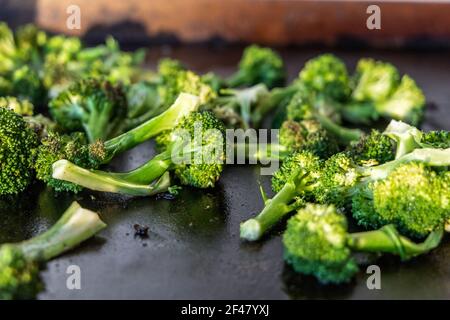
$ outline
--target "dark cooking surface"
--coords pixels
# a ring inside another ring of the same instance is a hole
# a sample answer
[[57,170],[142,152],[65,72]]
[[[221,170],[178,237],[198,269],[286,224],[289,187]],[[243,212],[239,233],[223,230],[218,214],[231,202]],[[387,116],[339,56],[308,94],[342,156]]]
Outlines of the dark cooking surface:
[[[77,249],[51,262],[42,274],[47,288],[38,298],[45,299],[86,299],[90,298],[143,299],[159,298],[164,299],[281,299],[294,298],[395,299],[407,298],[450,299],[450,239],[448,235],[438,250],[402,265],[396,258],[384,258],[378,262],[382,272],[382,290],[367,290],[365,268],[361,271],[353,283],[338,287],[320,286],[312,279],[294,274],[283,262],[281,241],[278,233],[282,228],[263,241],[255,244],[243,243],[239,240],[239,222],[258,212],[262,207],[257,184],[259,178],[269,190],[269,177],[259,177],[259,169],[255,167],[233,166],[226,169],[220,183],[214,190],[204,191],[185,188],[178,199],[172,201],[143,198],[130,200],[98,194],[86,192],[76,196],[62,195],[55,198],[52,192],[37,186],[20,200],[21,209],[0,206],[0,242],[15,241],[29,237],[45,229],[54,222],[74,198],[86,207],[99,211],[108,228]],[[424,128],[450,128],[450,53],[337,52],[352,68],[359,57],[368,56],[390,61],[416,79],[433,105],[433,110],[428,113]],[[221,50],[195,47],[175,50],[163,49],[150,49],[150,62],[162,54],[169,54],[181,59],[192,68],[202,73],[210,69],[225,74],[229,74],[241,54],[239,49],[227,49]],[[129,169],[141,163],[153,154],[151,143],[139,147],[115,162],[112,167],[116,169]],[[292,78],[307,59],[321,52],[312,50],[285,50],[283,54]],[[66,287],[66,268],[72,264],[80,265],[82,289],[69,291]],[[134,236],[134,224],[149,225],[149,238],[143,239]]]

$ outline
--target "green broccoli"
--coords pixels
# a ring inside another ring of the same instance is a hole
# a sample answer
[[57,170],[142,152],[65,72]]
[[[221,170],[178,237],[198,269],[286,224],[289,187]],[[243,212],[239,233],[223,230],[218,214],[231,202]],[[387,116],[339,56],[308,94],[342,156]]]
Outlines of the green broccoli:
[[347,221],[344,215],[340,213],[332,206],[308,204],[305,208],[299,210],[296,215],[289,219],[286,230],[283,236],[284,252],[284,258],[297,272],[308,275],[314,275],[322,284],[338,284],[348,282],[358,271],[357,261],[352,257],[352,252],[388,253],[400,256],[403,261],[421,254],[426,253],[438,246],[443,235],[442,228],[431,233],[424,242],[417,244],[400,235],[393,225],[387,225],[378,230],[355,233],[348,233],[347,226]]
[[0,195],[11,194],[16,194],[23,191],[29,185],[33,178],[33,172],[31,168],[34,161],[35,151],[38,145],[38,137],[28,126],[23,117],[8,109],[1,107],[0,112]]
[[387,135],[386,132],[381,132],[375,129],[372,129],[371,133],[363,135],[360,140],[352,142],[347,148],[346,151],[357,164],[364,165],[375,165],[382,164],[386,162],[394,160],[396,155],[397,146],[394,140]]
[[57,161],[53,165],[53,178],[68,181],[93,190],[120,193],[132,195],[152,195],[158,192],[166,191],[170,185],[167,179],[163,176],[168,170],[173,171],[182,184],[202,188],[213,187],[220,176],[223,169],[224,155],[224,125],[208,111],[193,113],[182,120],[179,124],[171,133],[164,151],[157,155],[137,169],[123,173],[114,173],[96,170],[87,170],[79,167],[66,160]]
[[408,163],[413,162],[422,163],[427,166],[432,167],[444,167],[450,165],[450,149],[440,149],[424,148],[417,149],[395,160],[376,166],[363,166],[357,165],[350,155],[346,152],[342,152],[334,155],[325,161],[319,183],[314,190],[315,200],[320,203],[327,204],[333,204],[339,207],[346,205],[353,195],[361,188],[363,188],[372,182],[379,180],[386,179],[392,171]]
[[268,48],[264,48],[256,45],[252,45],[244,49],[242,57],[239,63],[239,70],[229,78],[226,82],[229,87],[236,87],[245,86],[247,87],[259,84],[263,84],[269,88],[279,87],[283,85],[286,78],[286,74],[283,61],[279,55],[274,51]]
[[112,139],[105,141],[97,141],[90,144],[86,144],[85,139],[81,133],[75,133],[71,136],[56,134],[51,134],[48,138],[44,139],[37,152],[37,159],[34,165],[38,178],[57,190],[58,191],[66,191],[77,192],[82,188],[74,184],[57,180],[52,177],[52,166],[55,161],[65,159],[81,167],[91,169],[95,169],[101,164],[107,163],[117,155],[132,148],[141,143],[177,126],[184,117],[197,110],[199,106],[199,99],[195,96],[182,93],[172,106],[161,114],[147,121],[139,126]]
[[33,299],[44,288],[39,276],[39,268],[45,262],[54,258],[75,247],[91,237],[107,226],[100,219],[97,213],[81,208],[79,204],[74,202],[65,212],[59,220],[47,231],[31,239],[19,243],[3,244],[0,248],[0,300],[23,299]]
[[399,167],[382,180],[376,181],[358,191],[352,199],[352,211],[354,217],[360,225],[372,228],[377,228],[386,224],[393,224],[403,233],[415,237],[424,237],[434,230],[441,228],[450,217],[450,190],[445,174],[436,172],[419,163],[411,163]]
[[85,79],[71,85],[68,89],[62,92],[55,98],[50,101],[49,108],[51,115],[60,126],[69,131],[75,131],[84,130],[90,143],[99,140],[105,140],[115,137],[120,131],[120,127],[127,114],[127,104],[125,95],[121,86],[116,86],[105,80],[93,79]]
[[354,79],[354,88],[351,98],[342,108],[342,114],[345,119],[356,124],[362,123],[369,124],[381,117],[399,120],[415,125],[419,125],[423,117],[425,104],[425,98],[422,92],[413,79],[406,74],[400,79],[397,69],[391,64],[369,59],[361,59],[358,64]]
[[269,161],[282,161],[292,153],[302,150],[310,151],[315,155],[322,159],[326,159],[339,151],[338,145],[334,138],[330,136],[326,130],[321,125],[317,120],[304,120],[299,122],[291,120],[285,120],[282,124],[279,130],[278,137],[278,143],[274,142],[265,144],[242,142],[234,143],[234,147],[237,154],[240,157],[244,156],[250,163],[258,161],[265,164]]
[[334,136],[340,144],[347,145],[353,141],[359,140],[364,133],[358,129],[350,129],[339,125],[340,120],[340,116],[334,107],[330,107],[330,103],[321,103],[314,95],[310,95],[306,89],[302,89],[295,94],[287,106],[287,119],[298,121],[309,119],[314,119],[321,123],[324,129],[328,131],[330,135]]
[[266,200],[264,209],[255,217],[247,220],[240,225],[240,237],[249,241],[254,241],[260,239],[263,235],[267,231],[285,216],[303,205],[308,201],[313,200],[312,196],[312,192],[320,176],[323,163],[317,156],[308,151],[299,151],[286,158],[279,170],[274,175],[272,179],[272,190],[277,193],[272,199]]

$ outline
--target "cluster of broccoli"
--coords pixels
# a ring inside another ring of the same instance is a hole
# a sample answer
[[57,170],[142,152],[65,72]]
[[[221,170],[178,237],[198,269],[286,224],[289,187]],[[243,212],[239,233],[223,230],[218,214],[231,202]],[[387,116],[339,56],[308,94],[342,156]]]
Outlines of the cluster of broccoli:
[[[357,269],[349,249],[399,254],[403,260],[427,251],[438,245],[446,224],[450,221],[450,194],[449,189],[450,141],[448,131],[423,132],[408,124],[392,120],[384,132],[374,130],[343,150],[328,157],[323,157],[308,148],[296,151],[285,158],[279,170],[273,175],[272,186],[275,196],[269,200],[264,196],[265,206],[259,214],[241,224],[241,238],[251,241],[258,240],[272,227],[289,214],[295,213],[289,220],[283,239],[285,246],[285,259],[296,271],[314,275],[323,283],[337,283],[349,281]],[[359,238],[347,234],[345,213],[349,213],[358,224],[366,229],[375,230],[356,234]],[[425,244],[416,245],[403,236],[419,240],[426,238]],[[389,241],[383,238],[386,233],[391,237]]]
[[[450,174],[450,134],[446,131],[422,132],[419,128],[425,109],[425,97],[413,79],[407,75],[401,76],[393,64],[361,58],[352,76],[340,59],[328,53],[308,60],[294,80],[286,86],[286,72],[282,58],[274,50],[253,45],[245,49],[235,72],[227,77],[211,73],[197,74],[179,61],[167,58],[160,60],[156,71],[145,71],[141,66],[145,56],[143,51],[123,52],[112,37],[103,45],[86,49],[77,37],[51,36],[29,24],[12,33],[6,24],[0,24],[0,197],[20,194],[36,181],[42,182],[57,192],[79,192],[84,188],[133,196],[149,196],[164,192],[178,193],[178,184],[199,188],[213,188],[221,176],[226,158],[226,128],[258,128],[269,113],[276,114],[272,127],[279,130],[278,141],[272,141],[263,152],[249,153],[255,148],[247,143],[237,143],[232,147],[246,151],[249,158],[280,161],[282,167],[273,175],[272,186],[275,196],[270,199],[263,193],[265,205],[261,213],[241,224],[241,238],[251,241],[258,240],[277,223],[293,213],[283,237],[286,261],[298,272],[315,275],[322,283],[347,282],[358,269],[351,251],[391,253],[407,259],[435,248],[442,237],[445,224],[450,220]],[[105,225],[98,222],[79,224],[89,231],[73,230],[65,225],[80,208],[74,205],[48,233],[18,245],[3,245],[0,250],[0,298],[27,297],[39,288],[37,262],[51,258],[95,233]],[[159,153],[137,168],[127,172],[111,172],[107,166],[116,156],[151,139],[155,139]],[[373,231],[348,234],[345,213],[350,213],[360,226]],[[383,132],[374,129],[367,133],[367,127],[379,124],[383,119],[392,120]],[[418,244],[405,237],[424,242]]]

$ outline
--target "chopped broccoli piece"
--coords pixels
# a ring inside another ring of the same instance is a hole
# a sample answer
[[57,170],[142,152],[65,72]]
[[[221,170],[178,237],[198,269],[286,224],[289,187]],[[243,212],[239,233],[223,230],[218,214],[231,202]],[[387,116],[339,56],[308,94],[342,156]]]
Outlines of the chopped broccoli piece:
[[240,234],[241,238],[250,241],[258,240],[273,226],[286,215],[292,212],[296,209],[304,205],[307,201],[311,200],[312,191],[320,175],[320,170],[322,163],[318,157],[307,151],[300,151],[292,155],[285,160],[280,168],[274,175],[272,179],[272,189],[277,193],[272,199],[265,201],[266,204],[263,210],[255,217],[247,220],[240,225]]
[[228,79],[227,83],[230,87],[251,86],[259,84],[263,84],[269,88],[273,88],[283,85],[285,81],[286,74],[283,61],[279,55],[274,51],[268,48],[264,48],[256,45],[252,45],[244,49],[242,57],[239,63],[239,70]]
[[8,109],[1,107],[0,112],[0,195],[11,194],[16,194],[23,191],[29,185],[33,178],[32,165],[34,161],[35,150],[38,145],[38,137],[27,125],[23,117]]
[[[223,169],[224,155],[224,125],[208,111],[193,113],[183,119],[170,135],[170,141],[165,150],[140,167],[132,171],[123,173],[114,173],[96,170],[90,171],[79,167],[65,160],[54,163],[53,168],[53,178],[68,181],[94,190],[127,194],[132,195],[150,195],[167,190],[170,184],[164,183],[164,190],[160,184],[161,178],[168,170],[173,171],[183,185],[188,185],[200,188],[206,188],[213,187],[220,176]],[[149,189],[149,184],[155,184],[155,180],[158,188]]]
[[39,276],[39,268],[41,264],[75,247],[95,234],[107,226],[100,219],[97,213],[81,208],[78,203],[74,202],[66,211],[58,221],[47,231],[31,239],[19,243],[3,244],[0,248],[0,300],[23,299],[33,299],[44,288]]
[[387,253],[398,255],[404,260],[426,253],[438,246],[443,236],[443,229],[437,230],[430,234],[424,242],[417,244],[400,235],[393,225],[388,225],[374,231],[355,233],[348,233],[346,218],[332,206],[308,204],[305,208],[299,210],[296,215],[289,219],[286,230],[283,236],[284,252],[285,259],[297,272],[316,277],[322,284],[337,284],[349,282],[358,271],[357,261],[352,257],[352,252],[364,252]]
[[377,228],[386,224],[394,224],[401,232],[414,237],[424,237],[434,230],[441,228],[450,217],[450,195],[448,187],[441,175],[419,163],[410,163],[396,169],[385,179],[371,183],[368,187],[358,192],[352,199],[352,207],[353,215],[358,223],[366,227]]
[[85,79],[74,84],[68,89],[62,92],[55,98],[50,101],[49,108],[52,116],[56,121],[60,125],[67,130],[72,131],[84,130],[90,142],[94,142],[98,140],[106,140],[117,135],[119,128],[127,113],[127,106],[125,94],[120,86],[115,86],[107,81],[95,79]]

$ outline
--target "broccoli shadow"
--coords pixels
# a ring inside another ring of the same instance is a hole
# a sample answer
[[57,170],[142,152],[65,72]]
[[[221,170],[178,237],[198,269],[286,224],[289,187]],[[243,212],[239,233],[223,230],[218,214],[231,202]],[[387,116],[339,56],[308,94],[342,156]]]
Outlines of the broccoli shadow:
[[294,271],[290,266],[285,263],[281,276],[283,285],[283,291],[286,292],[291,299],[345,299],[351,295],[355,286],[355,281],[354,279],[347,284],[335,285],[324,285],[319,283],[315,277],[302,275]]

